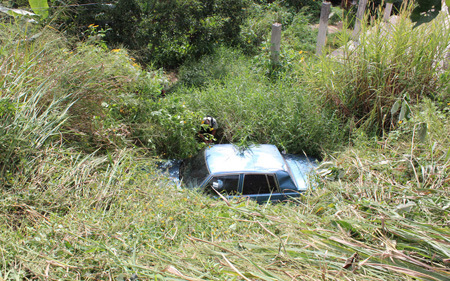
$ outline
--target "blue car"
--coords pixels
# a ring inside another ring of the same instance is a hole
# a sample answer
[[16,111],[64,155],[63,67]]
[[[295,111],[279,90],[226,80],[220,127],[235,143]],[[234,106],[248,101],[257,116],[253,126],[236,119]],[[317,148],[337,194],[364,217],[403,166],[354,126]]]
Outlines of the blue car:
[[187,187],[200,188],[203,192],[216,196],[220,193],[226,197],[243,196],[256,200],[260,203],[270,201],[275,202],[288,200],[294,197],[298,197],[309,188],[310,181],[309,177],[315,165],[315,160],[311,158],[293,155],[282,155],[275,145],[264,144],[252,146],[246,149],[239,148],[231,144],[217,144],[203,150],[196,156],[182,162],[179,173],[180,179]]

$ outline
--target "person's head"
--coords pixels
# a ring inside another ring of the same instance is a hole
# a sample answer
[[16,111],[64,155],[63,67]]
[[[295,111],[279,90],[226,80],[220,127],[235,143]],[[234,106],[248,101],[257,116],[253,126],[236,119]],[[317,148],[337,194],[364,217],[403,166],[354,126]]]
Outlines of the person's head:
[[206,124],[210,126],[211,128],[216,129],[217,127],[217,121],[211,116],[207,115],[204,119],[203,117],[202,124]]

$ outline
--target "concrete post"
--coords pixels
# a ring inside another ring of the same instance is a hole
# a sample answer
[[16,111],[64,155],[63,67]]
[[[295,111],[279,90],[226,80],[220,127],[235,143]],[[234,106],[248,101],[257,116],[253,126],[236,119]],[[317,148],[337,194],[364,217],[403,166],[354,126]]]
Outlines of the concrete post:
[[328,22],[329,16],[331,9],[331,2],[324,1],[322,4],[320,18],[319,29],[316,48],[316,55],[321,55],[322,53],[322,49],[325,45],[328,26]]
[[358,41],[361,28],[361,23],[364,17],[365,9],[367,5],[368,0],[360,0],[358,6],[355,25],[353,32],[352,37],[354,41]]
[[271,59],[274,64],[279,62],[279,58],[281,42],[281,33],[282,25],[279,23],[275,23],[272,25],[271,44]]
[[389,20],[391,13],[393,5],[393,3],[386,3],[386,8],[385,6],[384,14],[383,18],[385,22],[389,22]]

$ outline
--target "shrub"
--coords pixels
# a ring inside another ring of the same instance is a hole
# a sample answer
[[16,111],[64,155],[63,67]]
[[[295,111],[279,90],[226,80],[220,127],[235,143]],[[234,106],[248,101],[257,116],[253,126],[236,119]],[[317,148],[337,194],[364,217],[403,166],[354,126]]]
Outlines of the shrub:
[[317,39],[317,31],[312,29],[311,25],[309,23],[311,20],[311,16],[303,12],[299,12],[294,18],[292,23],[287,27],[283,33],[283,39],[287,38],[285,43],[284,41],[284,49],[291,49],[297,52],[301,51],[306,52],[314,53],[315,51]]
[[295,79],[286,78],[286,74],[281,75],[279,79],[270,80],[251,64],[251,60],[246,59],[241,55],[236,54],[235,58],[229,62],[228,76],[221,80],[215,80],[201,88],[178,88],[177,93],[179,101],[192,111],[212,115],[217,119],[220,128],[218,134],[217,141],[225,143],[230,142],[245,145],[252,143],[271,143],[292,153],[300,153],[305,152],[310,155],[320,156],[322,149],[336,147],[343,138],[346,130],[341,130],[340,124],[333,113],[322,107],[320,97],[316,97],[314,92],[309,92],[302,86],[297,84]]
[[118,0],[114,4],[101,0],[93,6],[82,0],[73,0],[74,7],[64,8],[53,15],[60,20],[55,21],[72,34],[78,36],[84,32],[90,24],[99,25],[102,29],[107,30],[105,39],[110,46],[122,45],[129,49],[139,57],[143,62],[171,68],[179,66],[186,59],[198,58],[204,54],[210,53],[214,47],[221,44],[234,45],[239,41],[240,27],[246,16],[246,8],[250,1],[246,0],[200,0],[190,1],[172,0],[168,1]]
[[203,117],[202,113],[189,109],[182,100],[175,96],[171,96],[166,98],[160,99],[154,101],[148,100],[142,108],[143,112],[141,113],[145,121],[134,125],[134,136],[138,138],[144,146],[152,150],[162,157],[167,158],[187,158],[195,153],[200,149],[202,144],[196,139],[197,133],[200,128],[200,123]]
[[[140,122],[139,109],[139,104],[160,94],[162,87],[165,82],[163,71],[144,71],[124,49],[108,50],[94,40],[92,44],[82,43],[77,45],[75,49],[69,51],[66,40],[51,29],[46,28],[35,30],[31,27],[27,28],[25,33],[19,25],[4,25],[0,31],[4,44],[0,50],[6,67],[1,70],[5,72],[0,80],[10,96],[5,96],[5,100],[2,104],[2,115],[6,118],[10,118],[20,107],[20,103],[26,103],[31,96],[36,94],[34,107],[29,107],[30,111],[45,112],[53,100],[60,101],[59,106],[71,105],[68,111],[70,118],[64,122],[59,133],[63,139],[87,151],[122,147],[131,144],[133,134],[131,124]],[[27,93],[20,101],[14,96],[18,90],[20,84],[20,91]],[[34,41],[26,40],[36,34]],[[40,89],[44,87],[45,91],[34,93]]]
[[299,42],[296,44],[309,44],[311,31],[309,26],[310,22],[315,20],[314,15],[303,9],[295,9],[283,1],[253,1],[256,2],[265,2],[263,3],[253,3],[248,9],[248,15],[246,20],[241,27],[240,46],[244,53],[253,55],[258,53],[260,45],[270,40],[270,35],[272,24],[277,23],[282,24],[283,31],[291,30],[282,38],[293,39],[287,44],[291,44],[296,39],[303,40],[306,42]]
[[288,7],[293,8],[297,13],[301,10],[311,16],[312,19],[318,19],[320,16],[320,12],[322,3],[321,1],[311,0],[281,0],[280,2],[282,3]]
[[211,83],[214,83],[222,80],[233,71],[235,66],[229,62],[233,62],[236,56],[240,56],[239,52],[229,48],[222,47],[215,50],[213,54],[209,56],[205,56],[198,60],[190,61],[181,66],[178,73],[179,79],[178,83],[186,87],[201,87]]

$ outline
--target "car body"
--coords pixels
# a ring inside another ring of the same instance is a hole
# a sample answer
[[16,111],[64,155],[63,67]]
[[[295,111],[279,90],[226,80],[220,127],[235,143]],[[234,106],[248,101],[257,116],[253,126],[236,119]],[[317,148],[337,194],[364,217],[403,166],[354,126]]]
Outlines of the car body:
[[199,188],[206,193],[217,197],[218,191],[226,197],[243,196],[248,197],[261,203],[269,201],[275,202],[288,200],[294,197],[298,197],[309,188],[309,176],[315,165],[314,159],[305,156],[285,155],[281,154],[276,146],[267,144],[256,145],[243,149],[230,144],[217,144],[204,149],[196,156],[186,160],[181,165],[179,175],[182,182],[188,187]]

